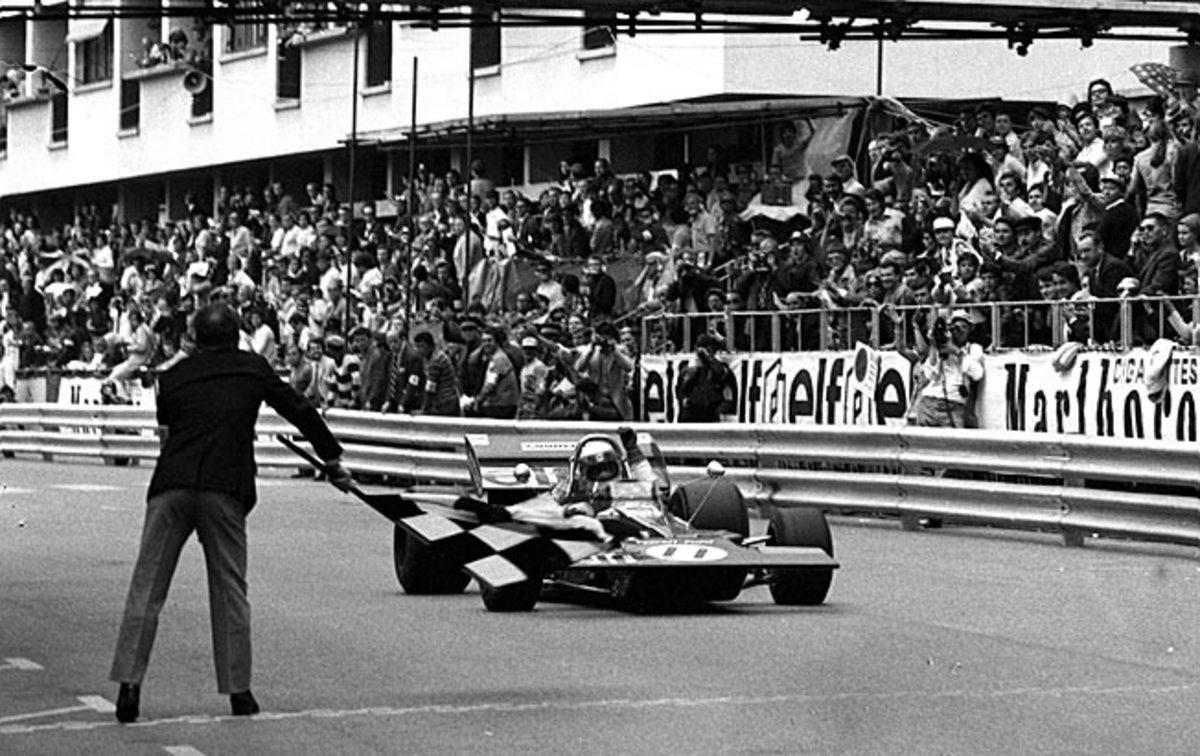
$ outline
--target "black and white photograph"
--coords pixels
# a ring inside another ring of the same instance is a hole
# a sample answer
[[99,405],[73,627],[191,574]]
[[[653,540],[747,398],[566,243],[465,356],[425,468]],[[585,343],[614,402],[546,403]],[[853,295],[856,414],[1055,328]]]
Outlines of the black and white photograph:
[[467,4],[324,0],[0,0],[0,755],[213,756],[220,754],[1193,754],[1200,750],[1200,119],[1200,5],[1192,0],[500,0]]

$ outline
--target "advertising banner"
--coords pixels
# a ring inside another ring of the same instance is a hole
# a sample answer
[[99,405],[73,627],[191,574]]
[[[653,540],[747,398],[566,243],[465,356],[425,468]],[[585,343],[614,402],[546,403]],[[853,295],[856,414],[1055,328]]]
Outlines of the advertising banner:
[[[728,412],[722,419],[734,422],[773,424],[864,425],[903,425],[911,387],[911,362],[895,352],[879,352],[861,344],[856,350],[839,352],[755,353],[727,355],[724,360],[732,369],[736,385],[734,395],[726,396]],[[674,422],[681,406],[677,388],[683,371],[694,358],[691,354],[645,355],[640,362],[641,406],[644,420],[655,422]]]
[[1200,357],[1195,352],[1175,350],[1166,369],[1166,389],[1158,403],[1151,400],[1147,382],[1151,352],[1145,349],[1134,349],[1127,352],[1080,352],[1070,365],[1057,364],[1054,353],[1012,353],[990,354],[985,357],[986,377],[982,387],[978,413],[982,428],[1192,442],[1197,439],[1197,405],[1200,401]]

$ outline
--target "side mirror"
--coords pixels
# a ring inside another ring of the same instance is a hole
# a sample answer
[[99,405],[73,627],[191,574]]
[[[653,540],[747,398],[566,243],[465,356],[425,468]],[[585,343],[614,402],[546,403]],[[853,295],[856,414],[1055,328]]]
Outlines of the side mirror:
[[523,484],[528,482],[533,473],[531,469],[526,463],[519,463],[514,466],[512,473],[513,476],[516,481]]
[[709,478],[718,478],[723,476],[726,471],[723,465],[719,461],[713,460],[706,465],[706,473]]

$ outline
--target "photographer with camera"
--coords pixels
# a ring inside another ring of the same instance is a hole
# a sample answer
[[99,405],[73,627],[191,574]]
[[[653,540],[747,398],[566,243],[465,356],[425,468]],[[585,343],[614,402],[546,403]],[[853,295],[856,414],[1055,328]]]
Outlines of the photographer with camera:
[[[954,310],[948,319],[938,315],[929,326],[928,341],[925,345],[926,356],[919,373],[926,383],[917,390],[911,420],[917,426],[962,428],[977,427],[974,408],[977,386],[984,376],[983,351],[981,346],[969,341],[972,324],[970,315],[965,309]],[[926,341],[919,329],[917,335],[918,345]]]
[[705,422],[719,422],[721,409],[728,399],[736,396],[736,384],[732,371],[716,354],[722,347],[721,341],[710,334],[703,334],[698,338],[694,358],[682,372],[676,391],[680,406],[678,423]]
[[596,326],[591,346],[577,360],[574,367],[580,380],[589,379],[595,386],[592,414],[592,419],[633,419],[632,403],[627,392],[628,378],[635,366],[633,360],[616,348],[618,332],[612,322],[604,321]]

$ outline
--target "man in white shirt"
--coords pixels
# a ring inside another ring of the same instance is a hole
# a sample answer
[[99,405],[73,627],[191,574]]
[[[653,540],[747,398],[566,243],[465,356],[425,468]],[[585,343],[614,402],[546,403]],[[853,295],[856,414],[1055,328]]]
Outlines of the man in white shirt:
[[974,426],[968,420],[974,413],[975,387],[985,377],[982,346],[968,341],[973,324],[969,312],[961,309],[953,312],[947,321],[939,317],[932,325],[929,336],[927,357],[921,366],[921,372],[927,382],[920,392],[915,411],[915,418],[917,426],[962,428]]

